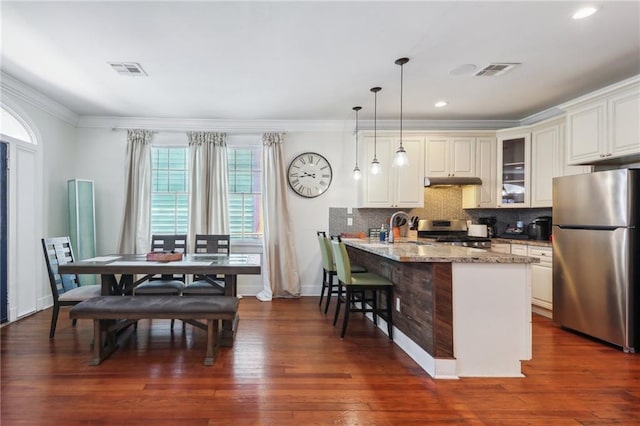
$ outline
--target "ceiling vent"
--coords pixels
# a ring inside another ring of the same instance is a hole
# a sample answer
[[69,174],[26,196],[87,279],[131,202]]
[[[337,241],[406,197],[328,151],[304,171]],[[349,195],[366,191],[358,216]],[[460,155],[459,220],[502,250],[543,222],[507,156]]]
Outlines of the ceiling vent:
[[114,63],[110,62],[109,64],[117,73],[121,75],[134,76],[147,76],[146,72],[144,71],[139,63],[130,62],[122,63]]
[[482,76],[486,77],[499,76],[504,74],[508,72],[520,64],[521,63],[491,63],[478,71],[473,75],[478,76]]

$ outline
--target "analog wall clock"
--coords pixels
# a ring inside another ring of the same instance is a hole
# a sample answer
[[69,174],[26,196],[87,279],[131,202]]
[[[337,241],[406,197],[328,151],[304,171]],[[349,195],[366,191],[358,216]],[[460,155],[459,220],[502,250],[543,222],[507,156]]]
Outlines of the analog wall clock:
[[332,179],[332,171],[331,166],[324,156],[313,152],[306,152],[295,157],[291,162],[288,168],[287,174],[287,178],[289,185],[294,192],[304,197],[311,198],[316,197],[324,193],[330,186]]

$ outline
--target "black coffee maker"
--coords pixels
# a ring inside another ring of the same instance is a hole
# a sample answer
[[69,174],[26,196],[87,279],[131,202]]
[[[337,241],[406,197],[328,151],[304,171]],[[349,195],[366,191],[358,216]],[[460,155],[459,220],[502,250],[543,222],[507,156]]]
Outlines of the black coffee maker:
[[490,217],[479,217],[478,219],[478,223],[487,225],[487,233],[489,238],[493,238],[497,236],[497,229],[496,225],[497,221],[496,217],[492,216]]
[[530,239],[548,241],[551,233],[552,219],[551,216],[540,216],[527,226],[527,232]]

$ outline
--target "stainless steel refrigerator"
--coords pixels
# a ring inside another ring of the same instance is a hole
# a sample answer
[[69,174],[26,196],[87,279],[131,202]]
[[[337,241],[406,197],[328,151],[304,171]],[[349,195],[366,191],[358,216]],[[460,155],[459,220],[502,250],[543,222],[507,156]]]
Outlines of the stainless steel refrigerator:
[[640,229],[640,169],[619,169],[557,178],[553,179],[553,220],[552,229],[553,251],[553,320],[568,329],[575,330],[621,347],[626,352],[634,352],[640,345]]

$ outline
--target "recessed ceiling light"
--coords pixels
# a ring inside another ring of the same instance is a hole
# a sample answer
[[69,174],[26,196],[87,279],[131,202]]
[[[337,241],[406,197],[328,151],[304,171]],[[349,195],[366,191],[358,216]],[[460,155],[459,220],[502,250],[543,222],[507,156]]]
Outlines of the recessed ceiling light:
[[584,7],[578,10],[573,14],[572,19],[577,20],[582,19],[590,16],[597,12],[598,8],[590,6],[588,7]]
[[448,102],[444,101],[439,101],[435,103],[435,107],[440,108],[444,107],[448,105]]

